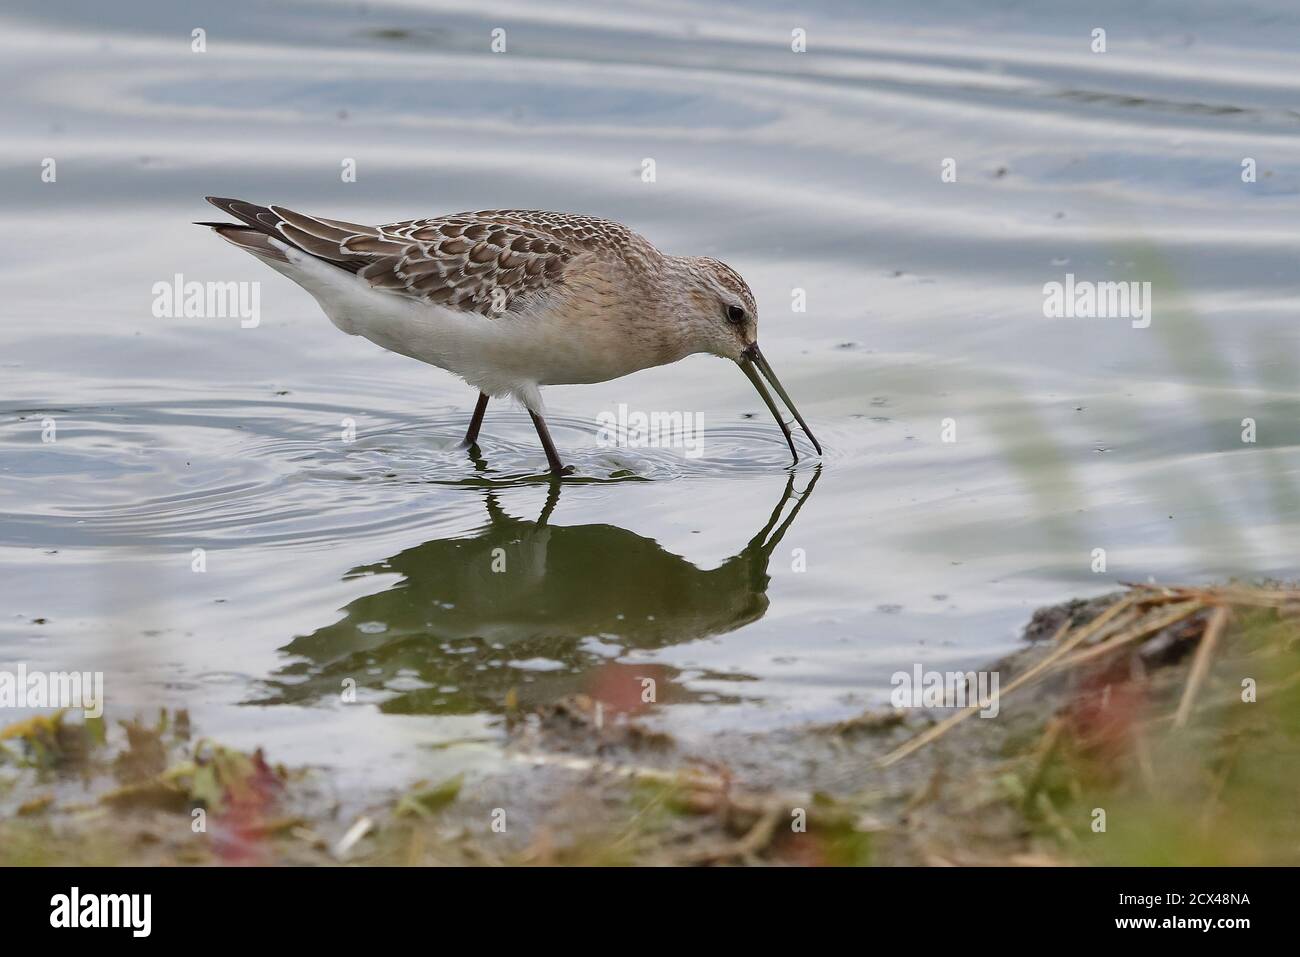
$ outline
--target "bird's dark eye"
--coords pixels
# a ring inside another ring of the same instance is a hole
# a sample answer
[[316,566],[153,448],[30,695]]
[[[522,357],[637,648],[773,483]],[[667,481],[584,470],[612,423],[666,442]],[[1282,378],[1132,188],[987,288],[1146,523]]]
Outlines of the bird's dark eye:
[[734,305],[729,305],[726,310],[726,314],[728,321],[737,324],[744,322],[746,316],[745,311],[742,307]]

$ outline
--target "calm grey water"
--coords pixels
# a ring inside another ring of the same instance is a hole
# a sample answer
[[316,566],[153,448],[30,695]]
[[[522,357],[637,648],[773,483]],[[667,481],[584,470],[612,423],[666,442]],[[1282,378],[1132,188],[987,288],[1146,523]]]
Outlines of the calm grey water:
[[[898,668],[974,666],[1009,648],[1033,607],[1136,580],[1294,573],[1297,524],[1297,230],[1300,190],[1300,14],[1286,2],[1033,4],[815,2],[792,14],[775,4],[647,3],[103,3],[11,0],[0,18],[0,205],[0,667],[105,670],[110,717],[186,705],[204,734],[370,782],[394,782],[491,758],[507,691],[532,704],[578,689],[632,708],[646,676],[660,685],[652,719],[683,736],[835,717],[883,699]],[[827,449],[791,471],[781,437],[740,373],[702,356],[607,384],[549,389],[550,427],[580,476],[553,495],[526,415],[502,402],[490,408],[477,459],[457,448],[475,396],[450,376],[337,332],[303,291],[190,222],[219,217],[202,195],[237,196],[364,223],[511,205],[590,212],[627,222],[670,252],[717,255],[745,274],[759,300],[763,347]],[[620,406],[702,415],[705,454],[599,446],[595,417]],[[1152,282],[1153,320],[1043,318],[1043,285],[1077,279]],[[260,282],[260,325],[219,318],[155,318],[153,285],[185,280]],[[1093,27],[1107,30],[1107,52],[1091,52]],[[807,53],[790,51],[792,29],[807,31]],[[191,51],[192,29],[206,29],[207,52]],[[493,29],[505,29],[506,53],[490,52]],[[469,738],[489,747],[430,749]]]

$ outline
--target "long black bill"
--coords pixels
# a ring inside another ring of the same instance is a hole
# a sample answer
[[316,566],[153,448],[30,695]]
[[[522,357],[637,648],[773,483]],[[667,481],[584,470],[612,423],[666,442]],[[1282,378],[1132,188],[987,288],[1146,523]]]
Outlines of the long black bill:
[[794,461],[798,462],[798,455],[789,429],[780,410],[765,386],[763,379],[767,380],[792,413],[799,425],[812,443],[818,454],[822,453],[821,447],[786,391],[780,383],[770,365],[763,356],[756,342],[747,347],[742,354],[742,359],[739,364],[741,369],[755,387],[779,425],[790,448]]

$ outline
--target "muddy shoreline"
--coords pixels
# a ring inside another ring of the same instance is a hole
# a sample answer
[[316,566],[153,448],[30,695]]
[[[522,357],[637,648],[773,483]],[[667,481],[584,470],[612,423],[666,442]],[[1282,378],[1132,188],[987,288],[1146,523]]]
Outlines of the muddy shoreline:
[[[1199,812],[1202,828],[1232,802],[1231,777],[1242,765],[1240,752],[1229,767],[1216,754],[1225,742],[1241,751],[1242,721],[1265,724],[1250,746],[1286,752],[1297,650],[1295,615],[1300,592],[1270,584],[1266,589],[1135,590],[1039,609],[1025,627],[1023,648],[989,666],[1002,687],[997,717],[952,722],[953,711],[881,708],[841,722],[760,733],[721,733],[689,748],[627,716],[609,715],[581,694],[506,715],[502,729],[509,761],[501,773],[465,780],[427,781],[356,811],[355,800],[332,793],[326,771],[278,767],[271,756],[241,754],[197,738],[184,712],[102,728],[44,718],[5,729],[0,764],[0,863],[244,864],[1034,864],[1124,860],[1105,818],[1108,807],[1130,825],[1145,801],[1158,805],[1162,779],[1190,782],[1210,796]],[[1243,858],[1295,856],[1294,847],[1249,840]],[[1269,701],[1233,702],[1234,689],[1248,681],[1267,689]],[[1282,790],[1300,778],[1293,749],[1278,771]],[[1212,630],[1218,658],[1214,668],[1199,650]]]

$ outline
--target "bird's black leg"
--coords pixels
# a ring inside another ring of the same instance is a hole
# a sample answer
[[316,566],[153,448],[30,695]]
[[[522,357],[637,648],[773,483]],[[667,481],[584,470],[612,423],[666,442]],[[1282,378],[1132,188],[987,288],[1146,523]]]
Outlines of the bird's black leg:
[[481,392],[463,443],[467,446],[473,446],[476,442],[489,400],[489,396]]
[[542,417],[530,408],[529,412],[542,444],[552,473],[557,476],[565,475],[572,471],[572,466],[566,467],[562,465],[546,425]]

